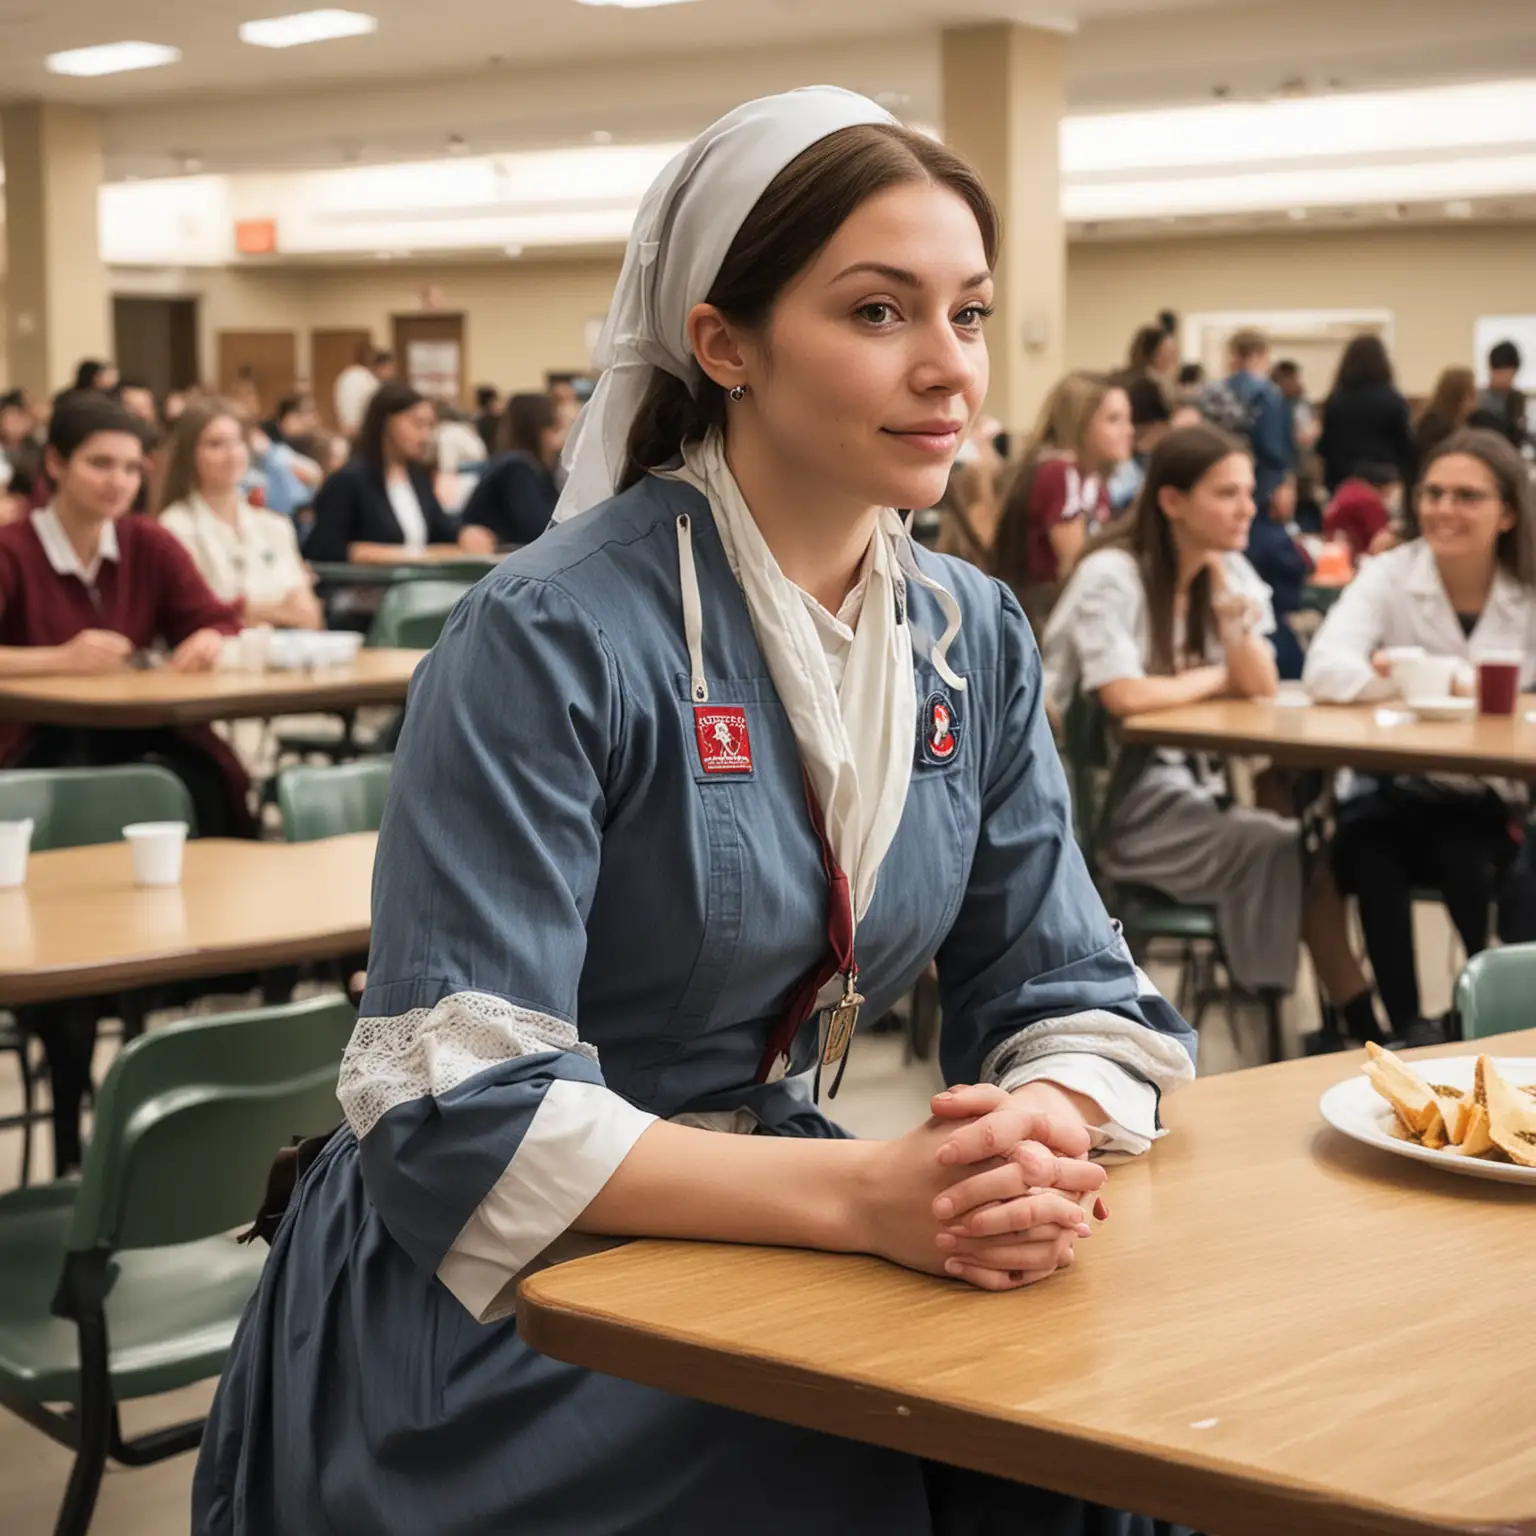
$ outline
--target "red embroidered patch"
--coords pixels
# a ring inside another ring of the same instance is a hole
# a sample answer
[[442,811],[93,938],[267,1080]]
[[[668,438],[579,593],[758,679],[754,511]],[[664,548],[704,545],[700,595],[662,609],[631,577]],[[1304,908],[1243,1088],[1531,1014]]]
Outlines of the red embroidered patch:
[[931,761],[942,763],[952,758],[958,746],[957,727],[952,706],[941,694],[930,695],[925,708],[924,751]]
[[740,707],[695,706],[695,722],[701,766],[708,774],[731,774],[750,773],[753,767],[746,711]]

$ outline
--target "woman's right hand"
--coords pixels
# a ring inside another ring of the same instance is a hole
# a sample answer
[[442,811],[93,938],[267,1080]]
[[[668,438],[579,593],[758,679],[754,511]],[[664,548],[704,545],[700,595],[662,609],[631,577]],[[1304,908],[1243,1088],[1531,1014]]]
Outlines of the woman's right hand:
[[870,1144],[856,1192],[854,1221],[858,1248],[920,1272],[961,1278],[984,1289],[1011,1289],[1043,1277],[1070,1261],[1074,1243],[1088,1231],[1083,1209],[1069,1194],[1047,1188],[1030,1195],[1030,1231],[1014,1231],[1014,1257],[1027,1261],[1027,1267],[1000,1270],[971,1253],[963,1261],[939,1245],[939,1233],[952,1224],[936,1217],[935,1202],[950,1188],[983,1172],[1008,1167],[1007,1149],[986,1163],[939,1164],[938,1153],[956,1135],[955,1121],[934,1118],[896,1140]]
[[1383,678],[1390,678],[1392,670],[1391,659],[1385,649],[1379,649],[1371,655],[1371,665],[1376,674]]
[[118,670],[127,664],[133,652],[133,645],[127,637],[113,631],[98,629],[84,629],[58,648],[59,671],[76,675],[93,675]]

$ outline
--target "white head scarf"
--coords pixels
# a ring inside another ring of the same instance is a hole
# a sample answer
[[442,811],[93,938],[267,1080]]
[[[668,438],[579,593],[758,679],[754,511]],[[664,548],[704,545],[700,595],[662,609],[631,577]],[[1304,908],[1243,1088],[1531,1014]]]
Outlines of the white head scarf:
[[690,309],[706,300],[739,228],[777,175],[805,150],[836,131],[861,124],[894,124],[897,120],[869,99],[834,86],[813,86],[750,102],[723,116],[669,163],[646,193],[633,226],[614,299],[597,344],[594,361],[604,371],[572,431],[562,458],[568,473],[554,519],[564,521],[611,497],[623,468],[628,435],[655,368],[676,376],[695,391],[701,375],[685,333]]

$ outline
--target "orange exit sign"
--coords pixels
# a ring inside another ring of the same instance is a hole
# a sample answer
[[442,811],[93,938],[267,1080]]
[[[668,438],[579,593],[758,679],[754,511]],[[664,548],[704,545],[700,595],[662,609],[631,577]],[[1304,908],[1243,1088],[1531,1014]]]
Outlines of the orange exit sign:
[[243,219],[235,221],[235,242],[237,251],[243,255],[255,255],[274,254],[277,249],[277,233],[275,219]]

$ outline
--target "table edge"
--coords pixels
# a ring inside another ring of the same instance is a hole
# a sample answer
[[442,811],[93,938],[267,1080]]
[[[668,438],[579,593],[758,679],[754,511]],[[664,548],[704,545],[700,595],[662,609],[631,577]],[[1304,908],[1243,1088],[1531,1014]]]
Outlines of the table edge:
[[[623,1379],[722,1406],[1092,1500],[1203,1530],[1242,1530],[1246,1536],[1291,1536],[1299,1529],[1321,1536],[1536,1536],[1536,1512],[1501,1523],[1439,1523],[1374,1504],[1341,1504],[1324,1491],[1289,1480],[1262,1482],[1218,1459],[1170,1453],[1132,1442],[1089,1438],[1040,1425],[1000,1420],[957,1404],[910,1401],[888,1388],[755,1353],[733,1352],[727,1380],[715,1377],[723,1353],[663,1328],[635,1329],[608,1314],[583,1311],[539,1297],[540,1282],[565,1264],[538,1271],[517,1286],[516,1331],[530,1347],[561,1361],[614,1374],[611,1364],[587,1366],[592,1344],[624,1359]],[[795,1413],[764,1411],[764,1385],[794,1400]],[[616,1249],[568,1261],[574,1264],[600,1263]],[[1029,1442],[1022,1462],[1020,1441]]]

